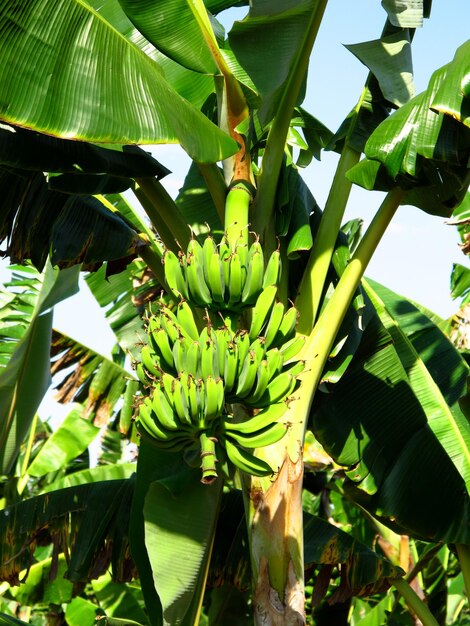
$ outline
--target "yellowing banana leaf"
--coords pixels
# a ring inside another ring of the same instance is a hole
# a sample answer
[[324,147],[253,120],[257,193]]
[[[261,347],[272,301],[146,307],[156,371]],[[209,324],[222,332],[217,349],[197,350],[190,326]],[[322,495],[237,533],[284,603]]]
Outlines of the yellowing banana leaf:
[[128,480],[111,480],[59,490],[22,501],[0,511],[0,534],[5,539],[0,546],[0,579],[14,585],[19,583],[19,573],[30,565],[36,545],[54,544],[53,559],[66,549],[70,555],[67,577],[72,581],[89,580],[104,574],[112,561],[114,580],[127,581],[137,574],[129,555],[129,547],[127,541],[127,530],[129,523],[129,512],[133,483]]
[[[416,348],[396,324],[388,310],[379,307],[378,312],[388,330],[376,318],[367,325],[361,345],[347,371],[328,394],[318,393],[312,416],[312,427],[316,436],[335,461],[344,466],[348,480],[345,485],[352,498],[384,523],[401,533],[425,540],[468,543],[469,539],[470,500],[466,485],[468,478],[468,426],[454,406],[450,409],[418,354],[419,338],[415,336]],[[436,364],[439,351],[445,356],[449,344],[447,337],[434,335],[430,344],[425,343],[426,361],[430,367]],[[456,399],[451,385],[462,379],[462,362],[453,362],[453,369],[438,381],[447,397]],[[440,509],[435,508],[435,494],[439,495]],[[384,333],[391,338],[383,342]],[[441,351],[442,341],[446,348]]]
[[204,4],[202,0],[162,0],[156,5],[150,0],[119,0],[123,10],[136,27],[155,47],[166,55],[189,69],[206,74],[214,74],[219,72],[213,56],[213,48],[217,45]]
[[[29,306],[25,313],[28,324],[28,328],[14,345],[14,349],[8,362],[0,371],[0,472],[4,474],[10,471],[40,403],[50,384],[50,358],[49,354],[52,323],[52,307],[58,302],[70,296],[77,291],[78,267],[60,271],[48,265],[43,275],[21,276],[21,280],[25,285],[24,293],[29,291],[30,297]],[[15,299],[8,304],[8,311],[16,318]],[[6,322],[6,317],[4,312],[2,321]]]
[[52,433],[27,469],[29,475],[38,477],[63,468],[72,460],[78,456],[87,449],[100,430],[83,417],[83,408],[79,405],[75,405],[57,429]]
[[0,5],[0,58],[4,59],[0,73],[0,119],[51,135],[69,139],[73,138],[100,143],[135,144],[180,143],[193,159],[203,162],[215,162],[236,152],[237,147],[234,141],[216,127],[174,91],[164,78],[158,65],[136,46],[121,35],[86,4],[77,0],[23,0],[13,8],[8,1],[4,0]]

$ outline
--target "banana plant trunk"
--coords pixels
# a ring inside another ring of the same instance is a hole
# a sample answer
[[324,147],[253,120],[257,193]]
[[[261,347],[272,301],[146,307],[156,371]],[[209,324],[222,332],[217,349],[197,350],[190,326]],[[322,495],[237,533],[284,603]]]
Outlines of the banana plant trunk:
[[306,624],[305,616],[303,538],[302,490],[303,478],[303,419],[299,421],[299,412],[304,413],[304,402],[293,400],[286,408],[283,420],[290,423],[288,435],[276,444],[257,450],[257,455],[267,460],[277,470],[272,478],[247,477],[244,487],[250,544],[253,579],[253,601],[254,621],[257,626],[301,626]]

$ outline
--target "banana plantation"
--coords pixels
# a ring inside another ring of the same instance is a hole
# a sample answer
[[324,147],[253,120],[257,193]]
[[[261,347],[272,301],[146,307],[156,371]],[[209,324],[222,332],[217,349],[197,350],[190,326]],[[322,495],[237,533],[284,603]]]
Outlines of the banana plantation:
[[[367,277],[367,266],[399,206],[409,206],[450,221],[461,237],[463,255],[469,253],[470,193],[470,40],[457,47],[446,65],[436,68],[423,92],[415,93],[412,64],[412,38],[433,18],[430,0],[373,0],[383,12],[383,29],[374,40],[346,46],[369,72],[333,130],[304,108],[307,73],[328,2],[319,0],[0,0],[0,241],[10,269],[0,292],[0,626],[249,626],[438,626],[470,624],[470,422],[468,312],[451,322]],[[54,328],[53,307],[85,288],[91,292],[116,342],[109,355]],[[175,198],[165,185],[172,173],[151,148],[158,144],[178,144],[190,166]],[[327,151],[338,155],[324,207],[303,175]],[[360,216],[347,222],[345,214],[353,185],[378,193],[367,194],[377,213],[365,230]],[[463,257],[452,273],[453,297],[469,301],[470,279]],[[53,421],[38,408],[51,389],[64,411]]]

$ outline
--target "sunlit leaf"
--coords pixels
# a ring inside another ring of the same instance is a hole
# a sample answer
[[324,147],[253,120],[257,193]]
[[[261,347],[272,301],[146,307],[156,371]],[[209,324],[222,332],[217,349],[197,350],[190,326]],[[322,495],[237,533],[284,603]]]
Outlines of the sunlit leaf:
[[[105,142],[122,144],[174,143],[179,142],[192,157],[203,162],[214,162],[238,150],[233,140],[219,130],[170,87],[157,64],[103,20],[87,5],[77,0],[23,0],[13,8],[6,0],[0,7],[1,56],[4,60],[0,74],[0,119],[62,138],[74,138],[101,143]],[[40,64],[32,63],[31,59],[42,59]]]
[[63,468],[72,460],[78,456],[86,449],[96,436],[100,430],[83,418],[83,409],[79,406],[75,406],[62,422],[58,429],[53,432],[31,464],[28,468],[28,474],[32,476],[43,476],[48,473]]
[[201,23],[204,19],[208,21],[207,16],[201,15],[204,10],[204,5],[202,1],[174,0],[161,0],[156,7],[153,1],[119,0],[122,7],[126,14],[142,34],[159,50],[185,67],[201,73],[217,73],[217,66],[214,60],[211,49],[211,41],[207,39]]
[[50,359],[49,354],[52,323],[52,306],[76,292],[77,288],[78,271],[75,267],[61,272],[48,265],[42,276],[34,275],[26,284],[34,285],[37,290],[33,301],[34,307],[28,316],[29,327],[16,345],[13,353],[6,366],[0,372],[0,463],[1,473],[8,473],[26,436],[32,420],[50,384]]
[[401,30],[393,34],[388,35],[376,40],[357,44],[350,44],[345,47],[365,64],[378,80],[382,93],[387,100],[397,106],[401,106],[415,95],[411,52],[410,37],[407,30]]

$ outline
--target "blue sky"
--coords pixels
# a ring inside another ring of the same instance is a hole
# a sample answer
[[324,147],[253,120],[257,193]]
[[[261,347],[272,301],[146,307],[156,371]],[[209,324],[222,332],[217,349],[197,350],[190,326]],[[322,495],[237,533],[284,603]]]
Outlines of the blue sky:
[[[457,247],[458,239],[455,229],[445,224],[443,219],[429,216],[412,207],[401,207],[379,247],[366,274],[398,292],[420,302],[445,318],[457,310],[457,304],[449,299],[449,278],[453,262],[468,263]],[[386,15],[378,0],[330,0],[328,4],[312,57],[309,73],[305,108],[330,128],[336,130],[346,115],[356,103],[367,75],[367,69],[342,45],[375,39],[380,35]],[[469,37],[470,0],[434,0],[431,17],[416,34],[413,43],[414,72],[417,91],[424,89],[434,69],[450,61],[457,47]],[[109,329],[100,323],[100,312],[92,297],[86,292],[78,299],[72,298],[56,308],[55,323],[60,329],[95,347],[97,338],[104,351],[110,350],[113,340]],[[338,155],[325,152],[320,163],[315,161],[302,173],[321,207],[325,203]],[[184,178],[186,161],[184,153],[178,146],[160,146],[155,149],[155,156],[174,172],[163,181],[171,194],[175,195]],[[345,218],[361,217],[366,225],[372,218],[381,201],[381,195],[354,188]],[[242,9],[231,15],[241,16],[246,12]]]

